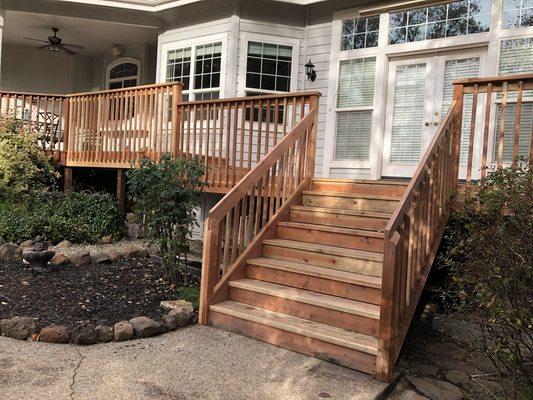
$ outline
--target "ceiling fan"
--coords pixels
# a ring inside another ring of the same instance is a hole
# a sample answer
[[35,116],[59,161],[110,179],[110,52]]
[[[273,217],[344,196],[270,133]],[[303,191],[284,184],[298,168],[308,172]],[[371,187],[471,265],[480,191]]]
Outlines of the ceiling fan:
[[63,43],[61,38],[58,37],[57,34],[59,31],[59,29],[54,27],[51,28],[53,32],[53,36],[48,36],[48,40],[44,40],[24,37],[23,39],[45,43],[45,44],[37,47],[37,49],[43,49],[48,48],[53,53],[57,53],[61,50],[70,55],[78,54],[69,48],[73,48],[83,50],[85,46],[73,44]]

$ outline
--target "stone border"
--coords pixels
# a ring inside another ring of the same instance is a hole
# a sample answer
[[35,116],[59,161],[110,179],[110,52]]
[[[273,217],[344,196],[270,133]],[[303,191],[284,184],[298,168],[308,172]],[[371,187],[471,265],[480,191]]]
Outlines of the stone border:
[[99,343],[117,342],[156,336],[197,322],[198,317],[196,312],[194,312],[192,304],[183,300],[161,301],[161,306],[169,311],[159,322],[145,316],[138,316],[126,321],[120,321],[111,326],[102,325],[96,326],[87,322],[79,324],[71,330],[62,325],[50,325],[38,331],[35,319],[27,317],[18,317],[0,320],[0,335],[20,340],[29,340],[50,343],[59,343],[64,344],[69,343],[77,345],[91,345]]

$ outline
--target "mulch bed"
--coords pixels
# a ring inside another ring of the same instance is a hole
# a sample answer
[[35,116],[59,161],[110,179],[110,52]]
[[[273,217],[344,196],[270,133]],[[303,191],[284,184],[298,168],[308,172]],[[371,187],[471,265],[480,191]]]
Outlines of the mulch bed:
[[57,271],[42,273],[36,273],[28,266],[22,263],[0,263],[0,319],[21,316],[36,318],[39,328],[54,324],[64,325],[70,328],[81,322],[87,321],[96,325],[103,324],[112,326],[116,322],[142,315],[158,320],[164,315],[164,311],[160,306],[160,301],[178,298],[177,289],[171,287],[165,279],[164,267],[147,258],[122,260],[110,265],[90,265],[82,267],[68,266]]

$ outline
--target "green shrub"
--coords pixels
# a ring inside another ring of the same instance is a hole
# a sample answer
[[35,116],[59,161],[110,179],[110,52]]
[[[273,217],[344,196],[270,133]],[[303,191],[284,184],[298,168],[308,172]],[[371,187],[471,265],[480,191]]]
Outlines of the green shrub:
[[[521,162],[517,166],[492,172],[466,199],[465,207],[455,213],[447,231],[448,248],[444,255],[444,260],[449,268],[450,280],[446,298],[454,311],[471,315],[480,326],[481,330],[479,341],[481,348],[500,372],[502,395],[508,399],[526,399],[533,391],[532,377],[528,373],[532,363],[533,344],[533,174],[527,163]],[[510,378],[503,378],[506,370],[511,372]]]
[[104,236],[118,237],[121,232],[121,216],[118,210],[114,197],[108,194],[102,193],[75,192],[63,193],[59,192],[47,193],[35,193],[21,196],[18,200],[6,199],[0,202],[0,236],[9,241],[18,242],[35,237],[39,235],[54,243],[64,240],[80,243],[85,242],[95,242]]
[[34,135],[26,131],[19,122],[13,119],[8,119],[0,118],[0,194],[4,197],[11,195],[16,197],[22,193],[28,193],[32,191],[42,191],[45,189],[52,189],[56,187],[58,174],[43,151],[36,146]]
[[137,167],[131,169],[127,172],[130,194],[135,205],[138,219],[145,229],[148,237],[160,250],[167,268],[168,280],[175,285],[177,272],[183,258],[185,262],[185,282],[187,282],[187,266],[186,257],[189,250],[188,238],[196,219],[195,209],[200,205],[199,191],[203,190],[203,184],[201,178],[204,174],[204,167],[196,159],[190,160],[179,158],[175,159],[170,155],[165,155],[157,163],[148,158],[143,158]]

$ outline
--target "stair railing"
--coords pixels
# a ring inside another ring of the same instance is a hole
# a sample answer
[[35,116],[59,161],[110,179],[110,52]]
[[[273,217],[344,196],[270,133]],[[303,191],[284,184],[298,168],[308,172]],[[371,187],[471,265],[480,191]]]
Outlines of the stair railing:
[[[532,105],[531,92],[525,92],[533,89],[533,74],[486,78],[471,78],[454,81],[454,95],[452,104],[423,157],[384,233],[384,254],[380,313],[379,344],[376,372],[379,379],[387,381],[391,379],[393,369],[435,257],[447,222],[451,204],[450,195],[457,191],[459,179],[464,179],[467,183],[476,178],[483,178],[491,168],[498,168],[516,163],[517,156],[525,152],[520,140],[521,135],[532,135],[530,125],[522,126]],[[530,143],[529,154],[533,154],[533,139]],[[506,128],[506,121],[513,123]],[[463,115],[469,108],[469,114]]]
[[[228,283],[231,278],[242,275],[247,258],[261,255],[261,244],[263,240],[274,236],[277,222],[287,215],[290,205],[299,199],[304,188],[308,188],[314,173],[318,103],[319,94],[313,93],[298,96],[288,95],[292,106],[290,111],[286,106],[282,111],[279,121],[282,126],[289,125],[293,128],[279,140],[266,154],[226,195],[210,212],[204,224],[204,244],[199,322],[205,325],[208,321],[209,305],[227,299],[229,291]],[[278,96],[271,99],[265,97],[261,100],[263,104],[272,103]],[[247,98],[236,100],[236,104],[245,103]],[[250,138],[250,144],[258,140]]]

